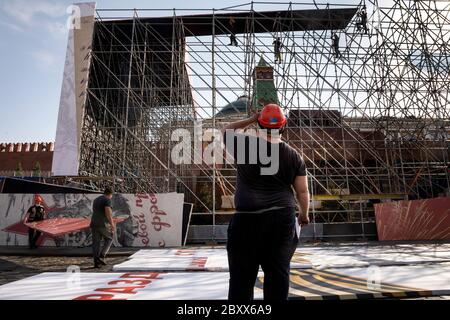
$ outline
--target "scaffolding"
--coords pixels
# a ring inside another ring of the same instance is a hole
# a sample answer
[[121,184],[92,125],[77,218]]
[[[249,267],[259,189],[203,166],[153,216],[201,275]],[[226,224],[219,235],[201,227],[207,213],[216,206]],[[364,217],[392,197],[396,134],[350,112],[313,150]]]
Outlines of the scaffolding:
[[[258,106],[255,97],[258,80],[254,72],[259,62],[266,61],[273,74],[273,82],[278,100],[289,119],[284,140],[300,152],[306,162],[313,201],[312,206],[313,223],[357,222],[361,224],[364,237],[364,223],[374,220],[373,204],[382,201],[436,197],[449,193],[450,81],[450,3],[443,1],[417,1],[401,0],[383,1],[371,0],[346,4],[256,2],[220,9],[165,10],[133,9],[97,10],[80,150],[80,176],[92,177],[96,186],[113,181],[116,190],[124,192],[184,192],[185,201],[195,203],[195,211],[211,217],[213,225],[223,223],[217,217],[231,207],[226,200],[233,195],[236,176],[233,165],[210,165],[199,163],[174,164],[170,159],[175,142],[170,138],[175,129],[188,129],[196,142],[195,129],[201,122],[204,130],[245,116]],[[274,43],[279,37],[281,44],[274,53]],[[236,100],[244,104],[244,109],[235,108]],[[200,141],[204,150],[208,142]]]

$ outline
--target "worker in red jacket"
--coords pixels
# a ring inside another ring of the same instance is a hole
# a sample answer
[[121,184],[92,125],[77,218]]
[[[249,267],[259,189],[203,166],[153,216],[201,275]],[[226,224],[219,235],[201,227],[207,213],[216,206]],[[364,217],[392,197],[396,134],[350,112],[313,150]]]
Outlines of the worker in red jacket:
[[[46,218],[46,214],[45,210],[43,206],[43,200],[41,196],[35,194],[34,201],[34,205],[29,208],[25,217],[24,220],[25,223],[29,223],[41,221]],[[32,228],[28,228],[28,232],[29,246],[30,249],[37,249],[37,242],[40,236],[41,236],[41,232],[37,230]]]

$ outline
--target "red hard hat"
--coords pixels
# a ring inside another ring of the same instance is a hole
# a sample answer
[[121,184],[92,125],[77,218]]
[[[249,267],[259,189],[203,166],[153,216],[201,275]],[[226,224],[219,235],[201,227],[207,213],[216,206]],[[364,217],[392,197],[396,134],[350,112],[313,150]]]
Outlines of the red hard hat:
[[259,124],[265,128],[274,129],[278,129],[282,127],[286,124],[286,118],[281,108],[281,107],[276,104],[268,104],[264,106],[264,107],[261,111],[260,115],[258,119]]
[[36,203],[43,203],[43,200],[41,196],[36,194],[34,197],[35,204]]

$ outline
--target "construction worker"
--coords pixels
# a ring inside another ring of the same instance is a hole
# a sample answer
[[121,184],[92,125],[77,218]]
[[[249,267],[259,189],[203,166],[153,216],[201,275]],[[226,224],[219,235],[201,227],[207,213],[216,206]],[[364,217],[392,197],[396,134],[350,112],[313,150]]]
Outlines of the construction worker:
[[230,45],[238,46],[238,43],[236,39],[235,30],[235,22],[236,22],[234,17],[232,16],[231,15],[229,19],[230,31],[231,31],[230,36],[230,41],[229,45],[232,46]]
[[235,34],[231,33],[233,34],[230,34],[230,41],[229,45],[238,46],[238,42],[237,42]]
[[[46,215],[45,209],[42,205],[43,201],[42,197],[38,195],[35,195],[34,200],[34,205],[29,208],[25,217],[24,220],[25,223],[29,223],[41,221],[45,219]],[[41,236],[41,232],[37,230],[32,228],[28,228],[28,232],[29,248],[32,249],[37,249],[37,242],[40,236]]]
[[[103,195],[96,198],[93,202],[93,213],[90,226],[92,234],[92,247],[93,251],[94,267],[98,268],[102,265],[106,265],[105,258],[112,244],[114,235],[116,228],[112,215],[112,203],[113,189],[106,187]],[[101,249],[101,241],[105,241]]]
[[365,7],[364,7],[358,12],[357,16],[359,17],[359,21],[356,23],[356,27],[358,31],[363,30],[366,35],[368,33],[367,20],[367,13]]
[[[264,273],[264,300],[287,300],[289,285],[290,262],[298,242],[297,225],[308,225],[309,195],[305,164],[298,152],[280,139],[286,123],[286,118],[278,104],[268,104],[258,113],[247,119],[235,122],[224,127],[224,141],[227,151],[233,156],[237,171],[235,202],[236,212],[233,216],[228,228],[227,250],[230,276],[228,299],[233,300],[253,300],[253,291],[260,265]],[[262,159],[262,149],[269,151],[271,162],[278,162],[277,170],[268,175],[262,171],[273,165]],[[235,132],[257,123],[260,128],[253,134]],[[259,155],[257,161],[251,161],[251,153]],[[296,198],[300,206],[300,214],[296,215]]]
[[336,32],[334,32],[331,39],[332,39],[332,44],[334,52],[336,58],[340,58],[342,56],[340,52],[339,45],[339,41],[340,39]]
[[281,63],[282,61],[281,49],[283,46],[283,45],[279,37],[277,37],[273,42],[272,44],[274,45],[274,63]]

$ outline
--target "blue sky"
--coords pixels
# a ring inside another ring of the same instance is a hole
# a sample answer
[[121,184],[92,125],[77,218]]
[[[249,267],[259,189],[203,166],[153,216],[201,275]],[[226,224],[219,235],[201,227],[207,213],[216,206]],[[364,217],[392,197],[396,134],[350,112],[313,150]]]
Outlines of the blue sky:
[[[66,21],[68,17],[67,9],[73,1],[59,0],[0,0],[0,50],[1,54],[0,63],[0,142],[27,142],[54,141],[61,85],[67,41]],[[97,9],[108,8],[178,8],[218,8],[248,3],[246,0],[182,0],[147,1],[141,0],[120,1],[116,0],[98,0]]]
[[[67,40],[67,30],[65,25],[68,15],[66,11],[68,6],[74,1],[40,0],[0,0],[0,49],[1,53],[0,66],[0,97],[0,142],[54,141],[56,129],[57,116]],[[211,8],[211,1],[181,1],[177,0],[153,1],[126,1],[111,0],[105,1],[99,0],[96,8],[182,8],[192,7]],[[217,1],[217,4],[227,3],[239,4],[244,2],[240,1]]]

